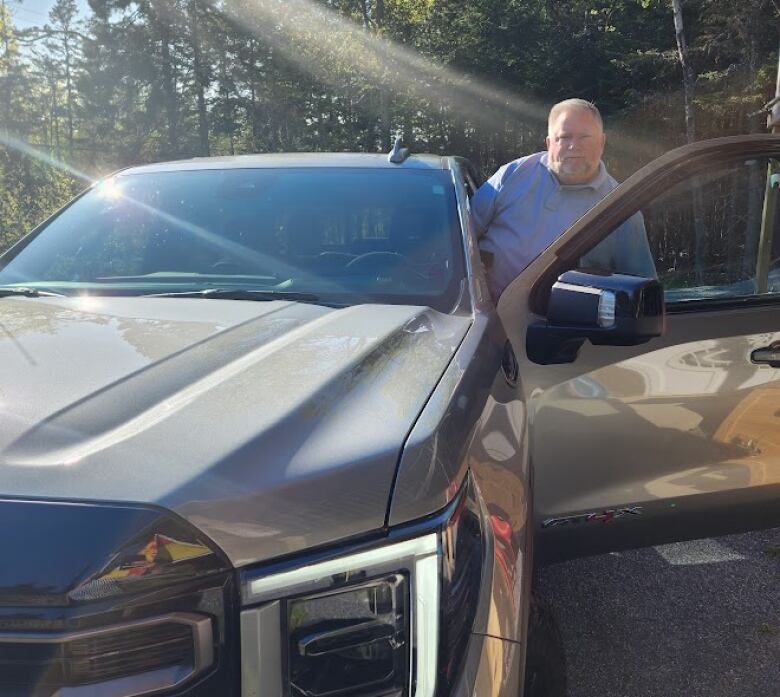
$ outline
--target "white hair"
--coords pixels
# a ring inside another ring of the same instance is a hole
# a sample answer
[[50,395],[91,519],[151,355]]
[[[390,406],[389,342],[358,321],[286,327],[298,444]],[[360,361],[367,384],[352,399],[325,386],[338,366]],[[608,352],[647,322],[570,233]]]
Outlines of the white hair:
[[555,119],[563,112],[569,110],[581,110],[591,113],[603,131],[603,121],[600,113],[597,107],[591,102],[587,100],[576,98],[572,98],[560,102],[554,105],[549,112],[548,121],[548,132]]

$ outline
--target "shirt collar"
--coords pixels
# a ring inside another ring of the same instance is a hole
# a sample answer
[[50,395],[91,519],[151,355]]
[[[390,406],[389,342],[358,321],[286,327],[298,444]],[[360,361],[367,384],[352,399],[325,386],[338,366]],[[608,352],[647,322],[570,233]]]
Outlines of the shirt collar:
[[540,161],[547,169],[557,186],[564,190],[590,189],[598,192],[606,183],[608,179],[608,175],[603,161],[599,162],[598,172],[592,181],[584,184],[570,185],[561,184],[548,165],[548,153],[545,152],[541,157]]

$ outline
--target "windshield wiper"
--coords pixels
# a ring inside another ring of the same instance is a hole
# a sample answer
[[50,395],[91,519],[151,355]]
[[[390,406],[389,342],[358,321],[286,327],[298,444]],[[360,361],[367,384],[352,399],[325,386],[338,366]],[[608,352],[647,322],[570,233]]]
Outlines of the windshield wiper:
[[141,297],[186,298],[202,298],[257,301],[265,301],[284,300],[308,303],[321,303],[321,298],[317,294],[286,291],[273,291],[242,289],[216,288],[209,288],[204,290],[194,291],[185,291],[147,294]]
[[27,297],[68,297],[64,294],[31,287],[15,286],[17,287],[0,287],[0,297],[18,296]]

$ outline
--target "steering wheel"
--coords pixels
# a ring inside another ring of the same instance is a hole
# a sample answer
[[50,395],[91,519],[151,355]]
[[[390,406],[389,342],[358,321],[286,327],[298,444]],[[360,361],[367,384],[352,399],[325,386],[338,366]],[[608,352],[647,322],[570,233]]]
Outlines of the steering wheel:
[[398,273],[411,273],[417,276],[423,277],[415,271],[410,261],[400,253],[387,251],[376,251],[364,253],[358,256],[351,261],[346,265],[346,270],[352,273],[360,273],[371,274],[384,273],[394,277]]
[[356,255],[344,252],[330,251],[324,251],[314,257],[311,265],[313,270],[319,272],[327,274],[335,274],[344,270],[348,264],[357,259]]
[[242,266],[238,262],[226,259],[222,259],[214,263],[209,267],[210,271],[222,273],[228,273],[241,274],[243,271]]

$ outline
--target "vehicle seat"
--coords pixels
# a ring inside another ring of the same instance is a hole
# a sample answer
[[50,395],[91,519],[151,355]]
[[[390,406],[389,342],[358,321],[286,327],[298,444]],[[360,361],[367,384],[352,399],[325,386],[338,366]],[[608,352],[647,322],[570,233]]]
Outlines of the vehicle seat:
[[404,256],[414,265],[428,264],[436,260],[436,252],[440,245],[439,241],[440,231],[436,229],[435,218],[430,209],[420,208],[407,208],[396,211],[392,219],[389,233],[390,249]]
[[287,254],[291,263],[307,269],[312,267],[315,259],[322,251],[322,219],[314,210],[303,210],[292,213],[285,226],[285,233]]

